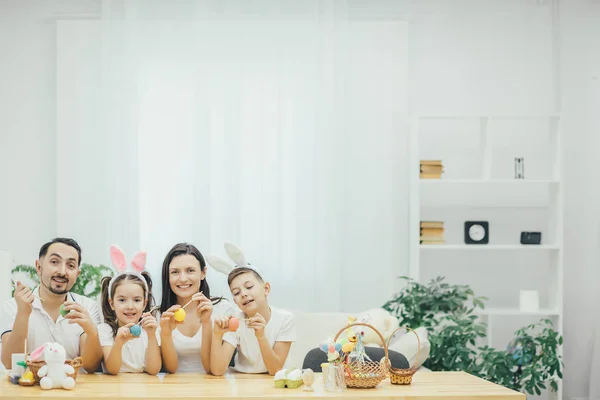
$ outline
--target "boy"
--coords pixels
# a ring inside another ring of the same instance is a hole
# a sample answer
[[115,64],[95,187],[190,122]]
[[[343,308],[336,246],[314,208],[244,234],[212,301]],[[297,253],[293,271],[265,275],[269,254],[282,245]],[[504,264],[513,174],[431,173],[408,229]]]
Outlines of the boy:
[[292,343],[295,341],[296,334],[294,316],[289,312],[268,306],[267,297],[270,292],[270,284],[264,281],[259,271],[250,265],[233,268],[228,277],[228,283],[235,302],[241,311],[236,311],[233,315],[239,319],[240,325],[236,332],[228,332],[229,317],[225,316],[215,320],[211,348],[211,372],[215,375],[223,375],[227,369],[235,349],[237,348],[234,369],[239,372],[248,373],[263,373],[268,372],[271,376],[283,368]]

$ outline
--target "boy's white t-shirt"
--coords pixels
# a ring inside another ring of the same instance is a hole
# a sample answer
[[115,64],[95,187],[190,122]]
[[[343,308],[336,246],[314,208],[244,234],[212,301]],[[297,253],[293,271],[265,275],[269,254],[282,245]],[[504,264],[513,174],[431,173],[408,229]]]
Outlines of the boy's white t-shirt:
[[[119,373],[139,373],[145,371],[145,363],[146,351],[148,347],[148,337],[146,332],[143,328],[140,337],[132,339],[125,343],[122,349],[122,361]],[[102,323],[98,328],[99,338],[101,346],[114,346],[114,338],[112,328],[106,323]],[[104,361],[103,360],[102,365],[103,372],[107,372]],[[160,336],[157,335],[157,339],[160,346]]]
[[[240,326],[236,332],[228,332],[223,335],[223,340],[234,346],[237,350],[234,369],[239,372],[248,373],[261,373],[268,372],[263,360],[258,341],[255,335],[254,329],[247,327],[247,322],[243,320],[246,316],[239,310],[234,313],[240,321]],[[294,315],[288,311],[283,310],[271,307],[271,317],[265,328],[265,335],[269,344],[272,348],[276,342],[294,342],[296,339],[296,328]]]
[[[206,373],[201,357],[202,341],[202,327],[200,326],[199,330],[194,336],[190,337],[185,335],[175,328],[172,333],[173,344],[177,353],[178,359],[178,367],[177,372],[195,372]],[[213,319],[225,314],[225,313],[232,314],[234,309],[230,302],[222,301],[214,306],[212,316]]]

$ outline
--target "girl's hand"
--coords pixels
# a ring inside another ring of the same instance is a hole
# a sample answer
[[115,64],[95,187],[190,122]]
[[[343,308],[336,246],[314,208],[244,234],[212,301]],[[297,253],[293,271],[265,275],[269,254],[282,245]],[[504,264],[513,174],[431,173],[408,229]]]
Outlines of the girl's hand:
[[199,318],[201,323],[209,323],[211,320],[211,318],[213,307],[211,300],[206,297],[202,292],[198,292],[192,296],[192,300],[197,301],[196,308],[196,313]]
[[134,338],[130,331],[130,327],[136,325],[133,323],[129,323],[119,328],[115,337],[115,343],[121,345],[121,346],[128,342],[130,340]]
[[255,336],[258,338],[262,338],[264,335],[264,329],[266,325],[266,321],[263,316],[256,312],[255,316],[249,318],[248,323],[248,327],[254,329],[255,331]]
[[160,325],[161,330],[161,334],[166,333],[170,334],[176,327],[179,322],[175,320],[174,316],[174,312],[182,307],[176,304],[171,307],[161,314]]
[[146,331],[149,336],[154,335],[156,331],[158,326],[156,318],[151,314],[149,313],[144,313],[142,316],[141,327]]
[[230,317],[224,316],[219,317],[221,318],[215,319],[213,329],[213,333],[219,335],[223,335],[224,333],[229,331],[229,321]]

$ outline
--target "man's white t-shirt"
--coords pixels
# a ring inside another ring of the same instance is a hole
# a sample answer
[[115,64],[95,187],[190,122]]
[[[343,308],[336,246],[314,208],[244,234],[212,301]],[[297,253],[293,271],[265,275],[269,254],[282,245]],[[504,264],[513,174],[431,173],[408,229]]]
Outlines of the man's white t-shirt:
[[[83,332],[83,330],[79,324],[69,324],[69,320],[60,314],[55,322],[43,308],[42,303],[39,299],[39,285],[33,292],[35,296],[32,306],[32,311],[29,318],[29,323],[27,341],[28,353],[32,351],[48,342],[59,342],[65,349],[67,359],[73,359],[80,356],[80,337]],[[86,308],[90,316],[97,326],[103,321],[101,310],[97,302],[84,296],[73,293],[67,293],[67,299],[81,305]],[[0,320],[0,335],[12,331],[17,313],[17,306],[16,301],[13,297],[5,302]],[[9,368],[12,366],[5,366]]]
[[[236,332],[228,332],[223,335],[223,340],[233,345],[237,350],[234,361],[235,361],[234,369],[239,372],[248,373],[263,373],[268,371],[264,363],[257,338],[256,338],[254,329],[247,327],[247,322],[242,320],[247,317],[239,310],[234,314],[240,321],[240,326]],[[271,307],[271,317],[265,328],[265,335],[269,344],[272,348],[276,342],[294,342],[296,339],[296,329],[294,315],[287,311]]]
[[[148,336],[146,331],[142,329],[140,336],[130,340],[125,343],[122,348],[120,373],[138,373],[146,371],[145,365],[146,351],[148,348]],[[112,328],[106,323],[102,323],[98,328],[99,338],[101,346],[114,346],[114,337]],[[107,372],[104,361],[103,360],[102,365],[103,372]],[[157,339],[160,346],[160,338],[157,334]]]
[[[172,333],[173,344],[177,353],[178,359],[178,367],[177,372],[195,372],[206,373],[201,357],[202,341],[202,325],[194,336],[190,337],[185,335],[175,328]],[[213,306],[212,319],[217,318],[225,314],[232,315],[235,309],[233,305],[227,301],[222,301]],[[192,307],[189,307],[189,312],[192,312]]]

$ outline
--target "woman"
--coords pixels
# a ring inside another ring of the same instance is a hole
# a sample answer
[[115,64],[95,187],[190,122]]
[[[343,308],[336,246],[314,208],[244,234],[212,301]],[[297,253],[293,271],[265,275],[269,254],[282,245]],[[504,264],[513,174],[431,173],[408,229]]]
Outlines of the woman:
[[[207,267],[203,256],[195,246],[185,243],[178,243],[170,250],[164,259],[162,271],[162,294],[160,328],[161,348],[164,369],[169,373],[182,372],[201,372],[210,373],[210,353],[212,334],[212,315],[214,311],[218,316],[228,312],[232,312],[233,307],[226,302],[221,302],[222,298],[211,298],[209,286],[206,280]],[[175,312],[185,305],[186,316],[184,320],[179,322],[174,319]],[[213,310],[213,304],[217,305],[217,311]]]

